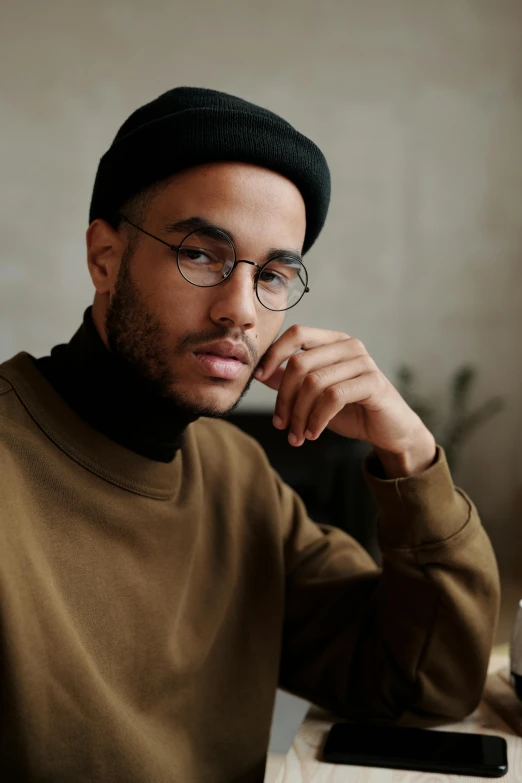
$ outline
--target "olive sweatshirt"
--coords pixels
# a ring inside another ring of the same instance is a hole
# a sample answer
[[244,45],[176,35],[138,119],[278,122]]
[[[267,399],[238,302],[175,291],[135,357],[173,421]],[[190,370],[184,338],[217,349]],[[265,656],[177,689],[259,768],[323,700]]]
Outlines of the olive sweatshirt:
[[424,474],[397,480],[383,480],[375,457],[366,466],[367,479],[380,508],[379,533],[383,557],[382,571],[356,542],[341,530],[313,524],[296,494],[272,471],[260,446],[227,422],[201,419],[187,425],[182,445],[169,462],[150,459],[105,436],[75,412],[42,374],[26,352],[0,365],[0,780],[33,783],[262,783],[275,691],[278,685],[350,719],[425,724],[461,717],[472,710],[481,696],[498,608],[498,575],[491,547],[470,500],[453,485],[442,450]]

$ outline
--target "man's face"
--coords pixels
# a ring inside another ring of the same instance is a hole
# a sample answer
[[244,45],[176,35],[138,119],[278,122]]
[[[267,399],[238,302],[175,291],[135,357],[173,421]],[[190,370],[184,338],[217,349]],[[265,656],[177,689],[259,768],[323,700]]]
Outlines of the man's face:
[[[179,273],[174,252],[152,238],[139,234],[130,250],[121,240],[129,229],[123,224],[118,232],[123,252],[108,266],[106,291],[97,294],[94,311],[98,329],[103,324],[103,337],[110,350],[122,358],[161,395],[172,399],[197,415],[224,415],[235,406],[250,384],[256,365],[274,340],[283,323],[284,313],[271,311],[262,306],[256,296],[253,285],[256,268],[248,264],[239,264],[225,281],[213,287],[203,288],[192,285]],[[247,259],[263,265],[275,248],[299,253],[303,244],[306,226],[304,201],[297,188],[287,179],[273,172],[252,165],[233,163],[219,163],[200,166],[177,174],[156,194],[141,227],[171,244],[178,245],[188,232],[185,228],[173,228],[178,222],[201,218],[225,230],[234,238],[237,259]],[[222,358],[237,352],[242,359]]]

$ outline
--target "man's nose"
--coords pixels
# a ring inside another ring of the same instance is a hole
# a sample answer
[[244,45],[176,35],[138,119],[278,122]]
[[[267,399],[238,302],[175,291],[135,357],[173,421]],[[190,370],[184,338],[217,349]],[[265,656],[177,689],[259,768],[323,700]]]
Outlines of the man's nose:
[[258,302],[254,288],[255,266],[248,263],[238,263],[231,274],[225,281],[214,288],[214,296],[210,316],[214,322],[225,324],[231,327],[236,327],[245,330],[254,328],[257,322]]

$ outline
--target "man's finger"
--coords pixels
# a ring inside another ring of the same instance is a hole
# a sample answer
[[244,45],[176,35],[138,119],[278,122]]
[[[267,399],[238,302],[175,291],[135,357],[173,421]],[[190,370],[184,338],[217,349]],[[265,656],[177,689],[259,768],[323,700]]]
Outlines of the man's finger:
[[334,366],[346,360],[352,352],[352,347],[349,339],[329,344],[322,344],[315,348],[295,354],[290,357],[279,388],[275,408],[275,416],[281,421],[275,425],[281,428],[288,426],[293,410],[296,399],[306,378],[311,374],[329,366]]
[[265,380],[261,382],[268,387],[276,391],[278,391],[283,378],[285,373],[285,367],[279,367],[272,375]]
[[298,351],[302,350],[306,351],[324,345],[350,339],[348,335],[344,333],[310,327],[292,326],[271,346],[265,355],[262,365],[258,370],[255,377],[259,380],[269,378],[274,371],[285,361]]
[[375,382],[369,373],[351,380],[329,386],[321,396],[311,414],[308,422],[309,439],[316,439],[324,430],[332,419],[347,405],[364,402],[375,390]]
[[304,380],[298,394],[290,414],[289,429],[289,441],[293,445],[299,446],[304,442],[306,430],[310,430],[310,417],[320,398],[329,387],[346,381],[358,378],[368,372],[369,368],[368,357],[358,357],[349,361],[331,365],[310,373]]

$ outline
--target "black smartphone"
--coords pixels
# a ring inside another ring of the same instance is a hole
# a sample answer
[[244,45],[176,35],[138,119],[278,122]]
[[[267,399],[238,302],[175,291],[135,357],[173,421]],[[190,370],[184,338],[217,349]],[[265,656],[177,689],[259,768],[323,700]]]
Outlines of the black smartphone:
[[506,740],[496,736],[365,724],[339,723],[332,726],[323,749],[323,759],[331,763],[378,767],[489,777],[502,777],[508,769]]

